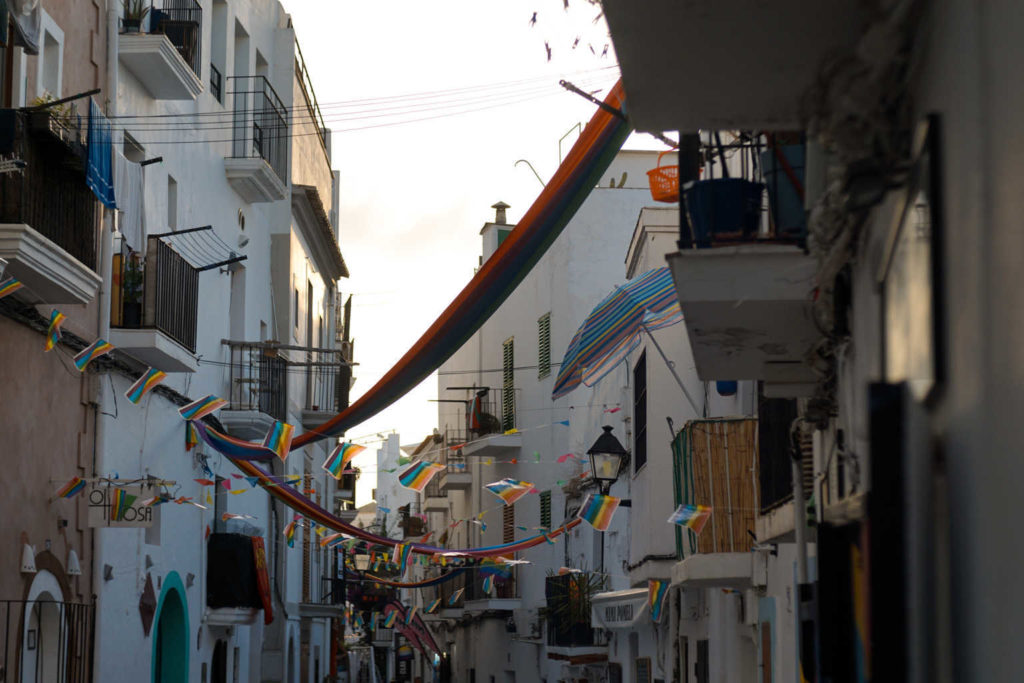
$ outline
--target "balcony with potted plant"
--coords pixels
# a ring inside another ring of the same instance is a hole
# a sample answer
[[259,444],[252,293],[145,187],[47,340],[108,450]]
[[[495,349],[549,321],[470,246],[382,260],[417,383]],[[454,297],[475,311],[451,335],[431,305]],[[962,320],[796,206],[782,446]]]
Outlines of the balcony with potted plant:
[[147,0],[122,0],[121,34],[118,40],[118,59],[130,73],[135,76],[152,97],[159,100],[194,100],[202,90],[201,69],[202,7],[194,0],[164,0],[158,9]]

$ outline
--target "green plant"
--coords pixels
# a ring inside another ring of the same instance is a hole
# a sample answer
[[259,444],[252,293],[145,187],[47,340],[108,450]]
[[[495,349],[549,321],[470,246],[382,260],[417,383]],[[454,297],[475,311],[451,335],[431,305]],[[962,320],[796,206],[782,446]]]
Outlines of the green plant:
[[[72,107],[71,103],[67,102],[59,105],[54,105],[47,108],[51,116],[66,126],[70,125],[74,113]],[[29,105],[33,107],[39,107],[54,102],[57,98],[49,92],[44,92],[41,96],[35,97]]]
[[590,622],[590,608],[592,596],[604,590],[606,586],[606,576],[586,571],[561,575],[549,569],[547,573],[549,578],[558,577],[562,580],[548,582],[548,594],[547,604],[539,609],[539,613],[542,618],[569,624]]
[[124,12],[124,19],[129,21],[140,22],[147,16],[150,11],[150,7],[145,4],[146,0],[122,0],[122,5]]

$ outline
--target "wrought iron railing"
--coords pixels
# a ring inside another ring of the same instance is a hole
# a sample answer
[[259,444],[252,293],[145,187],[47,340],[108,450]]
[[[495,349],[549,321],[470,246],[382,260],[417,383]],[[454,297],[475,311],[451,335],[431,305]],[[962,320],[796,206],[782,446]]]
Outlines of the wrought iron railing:
[[96,238],[95,197],[85,182],[84,166],[85,142],[83,119],[76,115],[73,108],[60,111],[19,112],[14,110],[0,110],[0,128],[8,142],[0,141],[0,153],[26,163],[21,171],[0,174],[0,222],[27,224],[89,268],[96,269]]
[[126,245],[114,257],[113,270],[114,288],[111,306],[111,325],[118,328],[133,329],[150,328],[159,330],[193,353],[196,348],[199,271],[172,248],[157,237],[149,237],[146,256],[131,251]]
[[517,567],[510,567],[508,577],[494,576],[492,590],[489,594],[483,590],[483,577],[478,570],[471,570],[465,574],[469,577],[466,582],[465,601],[472,601],[498,599],[515,599],[519,597],[517,590]]
[[304,97],[310,121],[317,131],[319,139],[323,149],[327,154],[326,128],[323,118],[304,59],[299,43],[295,41],[295,63],[296,77]]
[[0,681],[59,681],[63,683],[87,683],[92,680],[92,658],[94,635],[94,605],[46,600],[0,600],[0,624],[3,630],[3,658],[0,662]]
[[546,604],[547,642],[548,646],[569,647],[584,647],[604,644],[596,630],[591,627],[591,611],[590,590],[592,583],[591,575],[586,573],[547,576],[545,586]]
[[348,406],[351,371],[343,356],[342,350],[335,349],[315,348],[289,347],[290,365],[294,367],[304,367],[307,381],[307,390],[305,410],[334,413],[339,412]]
[[345,603],[345,581],[340,577],[321,577],[320,588],[319,593],[314,596],[314,604],[325,605],[341,605]]
[[201,76],[202,10],[200,4],[195,0],[163,0],[161,7],[152,9],[149,16],[151,33],[165,35],[197,76]]
[[223,78],[219,69],[211,63],[210,66],[210,91],[217,101],[223,103]]
[[232,94],[234,111],[232,158],[263,158],[283,183],[287,183],[287,170],[289,127],[287,112],[281,100],[267,78],[263,76],[237,76],[228,78],[228,91]]
[[264,343],[250,343],[229,341],[230,353],[230,385],[229,406],[231,410],[252,410],[264,413],[278,420],[286,420],[287,406],[287,362],[276,349]]

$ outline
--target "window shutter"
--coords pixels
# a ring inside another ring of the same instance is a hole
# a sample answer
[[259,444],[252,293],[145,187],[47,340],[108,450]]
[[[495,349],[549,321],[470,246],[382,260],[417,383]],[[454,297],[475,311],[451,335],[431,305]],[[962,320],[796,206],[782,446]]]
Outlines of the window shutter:
[[551,490],[541,492],[540,497],[540,525],[547,529],[551,529]]
[[550,341],[550,312],[542,316],[538,321],[538,379],[543,379],[547,377],[551,374]]
[[514,536],[515,526],[514,506],[510,505],[503,506],[503,543],[511,543],[515,540]]
[[514,384],[514,339],[510,338],[503,343],[503,374],[502,397],[502,430],[507,431],[515,428],[515,407]]

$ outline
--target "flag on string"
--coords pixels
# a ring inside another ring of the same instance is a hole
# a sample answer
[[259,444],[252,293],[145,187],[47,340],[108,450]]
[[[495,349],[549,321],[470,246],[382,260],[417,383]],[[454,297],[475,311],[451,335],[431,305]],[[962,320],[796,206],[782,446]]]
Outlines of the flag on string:
[[404,487],[421,493],[425,487],[429,482],[437,473],[446,468],[442,464],[423,461],[418,461],[399,475],[399,483]]
[[76,476],[75,476],[57,491],[56,497],[61,498],[69,498],[73,497],[82,491],[86,485],[86,481]]
[[448,606],[454,606],[461,598],[465,590],[464,588],[460,588],[451,595],[448,601]]
[[262,444],[271,450],[283,461],[288,457],[294,430],[294,426],[281,421],[275,421],[274,425],[268,432]]
[[355,628],[360,629],[364,628],[364,621],[361,614],[358,611],[355,616],[354,623]]
[[123,521],[125,515],[137,498],[137,496],[128,494],[123,490],[119,488],[115,488],[112,495],[111,502],[110,517],[112,521]]
[[648,579],[648,588],[649,592],[648,599],[652,621],[656,622],[660,622],[662,615],[662,611],[669,585],[668,581],[653,579]]
[[516,480],[511,478],[504,478],[502,480],[485,485],[486,489],[501,499],[506,506],[514,504],[520,498],[528,493],[534,487],[533,483]]
[[701,505],[681,504],[666,521],[691,529],[694,533],[699,535],[709,519],[712,513],[712,507]]
[[479,573],[483,576],[497,576],[501,578],[506,578],[510,576],[511,572],[511,567],[506,564],[503,558],[494,559],[496,558],[487,557],[482,560],[479,566]]
[[297,523],[300,517],[297,514],[290,523],[285,527],[283,534],[286,539],[287,544],[289,548],[294,547]]
[[227,512],[223,512],[221,516],[222,522],[226,522],[233,519],[249,520],[253,520],[257,519],[255,516],[246,514],[240,514]]
[[0,298],[8,296],[23,287],[23,283],[22,283],[13,277],[0,281]]
[[412,545],[407,543],[401,543],[395,545],[394,559],[399,568],[399,574],[404,575],[406,571],[411,553],[412,549]]
[[392,628],[396,622],[397,616],[397,610],[393,609],[385,618],[383,625],[384,628]]
[[179,413],[182,418],[186,420],[198,420],[212,413],[227,404],[227,401],[213,395],[207,395],[179,409]]
[[320,541],[320,546],[325,547],[337,541],[340,543],[343,539],[343,534],[339,533],[335,533],[324,537]]
[[134,404],[138,404],[142,397],[160,383],[166,379],[166,373],[151,367],[127,390],[125,397]]
[[489,575],[484,578],[482,586],[484,594],[489,594],[492,592],[493,584],[493,576]]
[[44,346],[44,351],[48,352],[52,350],[57,343],[61,339],[61,334],[60,330],[61,326],[66,319],[65,315],[54,309],[52,312]]
[[598,531],[606,531],[621,500],[615,497],[589,493],[579,512],[578,516],[588,522]]
[[215,481],[210,479],[202,478],[198,478],[193,481],[203,486],[215,486]]
[[185,448],[187,452],[190,451],[199,444],[199,434],[194,424],[190,421],[185,424]]
[[569,420],[562,420],[555,423],[560,425],[569,426],[570,422]]
[[572,453],[567,453],[562,455],[557,458],[557,462],[561,464],[575,457]]
[[424,610],[426,614],[432,614],[436,611],[440,604],[441,600],[440,598],[437,598],[427,606]]
[[410,625],[415,617],[416,613],[418,609],[418,606],[414,606],[411,608],[406,610],[406,614],[404,619],[404,623],[406,626]]
[[335,447],[321,467],[337,480],[339,481],[348,463],[359,453],[366,449],[366,447],[346,442],[342,442]]
[[76,367],[80,372],[84,372],[89,363],[99,357],[111,352],[115,348],[109,343],[102,339],[98,339],[74,356],[73,361]]
[[171,496],[167,494],[160,494],[141,501],[141,505],[148,507],[155,506],[170,502],[173,500]]

